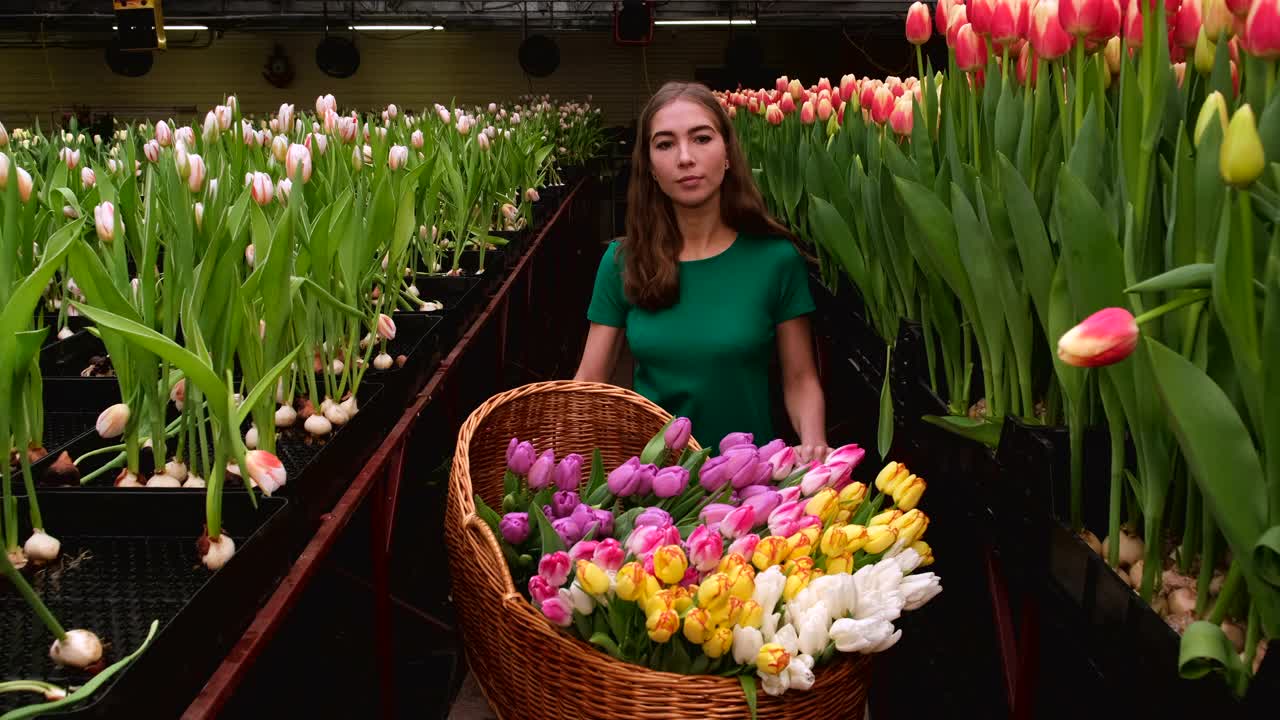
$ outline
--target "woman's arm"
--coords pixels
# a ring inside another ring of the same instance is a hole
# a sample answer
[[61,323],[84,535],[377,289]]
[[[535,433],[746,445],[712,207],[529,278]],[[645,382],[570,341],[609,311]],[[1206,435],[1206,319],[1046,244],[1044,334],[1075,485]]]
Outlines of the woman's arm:
[[612,379],[626,329],[592,322],[590,327],[581,362],[574,379],[578,381],[608,383]]
[[792,424],[800,439],[800,445],[797,450],[802,462],[823,461],[831,449],[827,446],[825,424],[825,402],[822,388],[818,378],[814,357],[810,322],[807,316],[801,316],[777,325],[777,336],[781,365],[785,405]]

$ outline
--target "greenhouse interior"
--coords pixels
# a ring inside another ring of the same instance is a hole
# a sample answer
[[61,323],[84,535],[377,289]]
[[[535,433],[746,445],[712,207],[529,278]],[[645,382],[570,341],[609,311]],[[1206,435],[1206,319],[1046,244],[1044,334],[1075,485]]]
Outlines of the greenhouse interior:
[[1280,514],[1280,0],[7,0],[0,5],[0,328],[0,540],[0,720],[318,717],[486,720],[1277,718],[1280,708]]

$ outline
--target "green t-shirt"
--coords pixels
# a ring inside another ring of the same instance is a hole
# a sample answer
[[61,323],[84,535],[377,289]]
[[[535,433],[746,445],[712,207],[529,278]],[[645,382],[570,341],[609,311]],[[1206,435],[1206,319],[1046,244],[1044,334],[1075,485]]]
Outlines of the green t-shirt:
[[694,434],[704,446],[713,447],[729,432],[753,432],[759,444],[773,439],[768,368],[776,353],[776,325],[814,311],[804,261],[789,241],[782,237],[739,234],[734,243],[716,257],[679,263],[680,296],[675,305],[653,313],[634,306],[625,299],[616,242],[609,246],[600,263],[587,319],[595,323],[624,328],[634,360],[634,389],[674,415],[690,417]]

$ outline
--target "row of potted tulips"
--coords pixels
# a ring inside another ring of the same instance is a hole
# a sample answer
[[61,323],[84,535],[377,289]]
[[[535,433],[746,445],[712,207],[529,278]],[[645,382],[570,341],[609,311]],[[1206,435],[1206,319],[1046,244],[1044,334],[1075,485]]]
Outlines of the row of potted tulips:
[[[72,316],[88,321],[105,349],[121,401],[102,410],[95,425],[98,436],[119,443],[52,464],[54,473],[87,483],[114,469],[116,486],[202,488],[206,498],[205,527],[196,547],[206,568],[217,571],[235,554],[235,542],[221,527],[225,483],[239,477],[250,491],[271,495],[288,480],[276,446],[283,435],[319,443],[356,415],[365,373],[394,365],[388,349],[403,314],[439,311],[440,304],[417,287],[422,278],[484,272],[484,256],[529,222],[541,188],[559,183],[562,166],[599,150],[600,114],[587,103],[554,104],[546,96],[470,109],[437,106],[415,115],[390,105],[380,114],[340,113],[334,96],[317,97],[314,116],[286,103],[264,119],[246,118],[232,95],[190,126],[167,120],[119,127],[109,138],[87,137],[73,125],[47,135],[35,129],[0,129],[0,256],[12,259],[0,265],[0,393],[11,404],[0,418],[6,461],[0,464],[4,503],[0,526],[6,548],[2,569],[57,638],[52,655],[84,668],[100,661],[101,646],[63,629],[20,574],[24,564],[49,564],[61,550],[40,512],[32,466],[44,455],[41,351],[55,330],[65,340]],[[16,476],[21,475],[33,533],[20,544]],[[112,459],[81,476],[75,466],[103,454]]]
[[1086,429],[1105,425],[1111,446],[1110,487],[1101,490],[1109,512],[1105,558],[1183,634],[1183,671],[1190,676],[1221,669],[1241,691],[1280,628],[1280,450],[1275,439],[1279,368],[1267,351],[1280,349],[1280,241],[1275,240],[1280,183],[1268,159],[1280,156],[1280,106],[1274,82],[1280,49],[1280,4],[1272,0],[969,0],[968,4],[944,0],[933,9],[917,1],[906,14],[906,38],[919,49],[937,32],[947,43],[948,67],[936,75],[918,51],[919,79],[844,77],[837,87],[822,79],[813,88],[781,77],[775,88],[724,94],[771,207],[814,245],[829,283],[844,273],[858,290],[869,322],[892,349],[901,318],[921,323],[929,383],[951,412],[928,420],[994,447],[1007,416],[1032,425],[1068,425],[1072,446],[1070,525],[1098,544],[1084,528],[1083,441]]

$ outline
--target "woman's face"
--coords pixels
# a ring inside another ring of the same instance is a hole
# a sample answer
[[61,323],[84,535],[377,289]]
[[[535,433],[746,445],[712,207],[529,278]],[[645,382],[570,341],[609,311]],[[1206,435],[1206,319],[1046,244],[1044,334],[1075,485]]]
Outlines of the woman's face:
[[717,128],[717,121],[708,109],[696,102],[678,99],[665,106],[654,115],[648,149],[653,175],[663,192],[676,204],[687,207],[697,207],[717,197],[725,174],[727,153],[724,138]]

